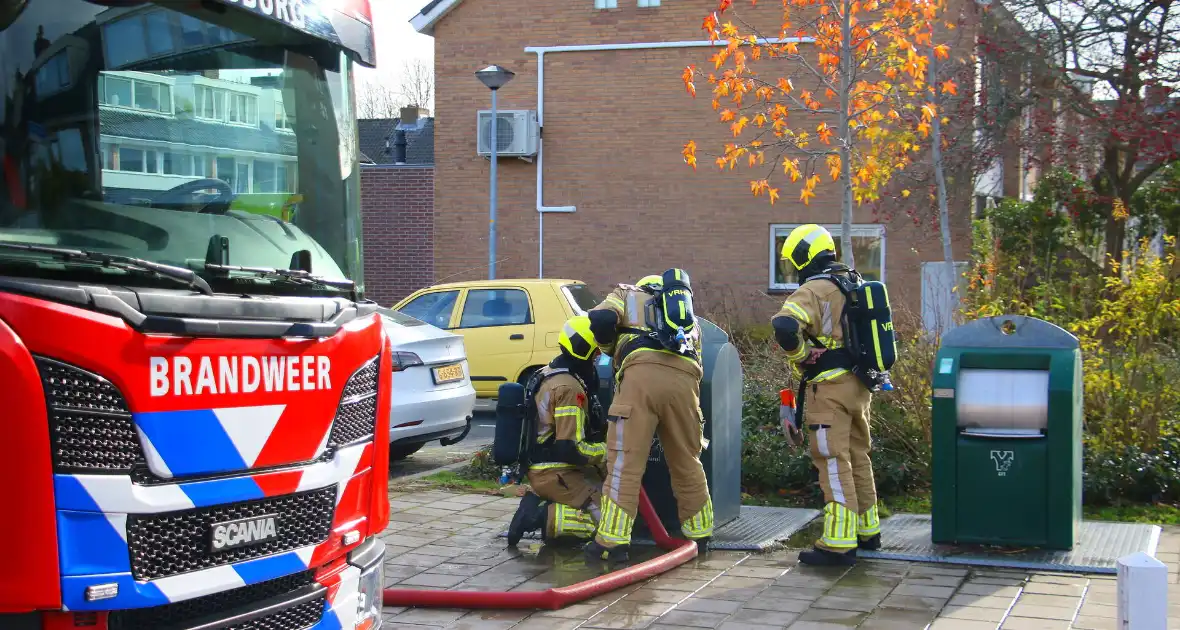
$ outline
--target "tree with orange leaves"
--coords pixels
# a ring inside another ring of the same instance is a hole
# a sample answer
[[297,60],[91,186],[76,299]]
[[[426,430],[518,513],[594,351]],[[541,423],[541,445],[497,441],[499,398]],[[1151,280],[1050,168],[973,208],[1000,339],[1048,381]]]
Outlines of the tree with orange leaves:
[[[695,98],[697,81],[705,78],[712,87],[714,108],[735,137],[714,160],[719,168],[733,170],[741,161],[753,168],[766,165],[769,152],[772,156],[766,177],[750,180],[753,195],[765,195],[773,205],[781,193],[770,181],[779,168],[793,183],[804,180],[798,198],[808,205],[822,179],[819,170],[825,166],[830,180],[842,182],[842,258],[852,267],[851,223],[854,205],[874,200],[895,173],[908,167],[920,144],[928,138],[939,113],[931,98],[936,90],[953,94],[958,88],[950,79],[935,86],[927,85],[929,59],[947,59],[950,47],[933,43],[938,16],[945,9],[945,0],[782,0],[782,25],[777,38],[768,38],[735,13],[732,0],[720,0],[718,7],[704,19],[703,28],[720,49],[711,57],[713,71],[704,71],[691,64],[682,71],[686,90]],[[762,77],[754,68],[763,60],[790,63],[790,74],[773,78]],[[690,140],[682,149],[686,164],[697,168],[697,144]]]

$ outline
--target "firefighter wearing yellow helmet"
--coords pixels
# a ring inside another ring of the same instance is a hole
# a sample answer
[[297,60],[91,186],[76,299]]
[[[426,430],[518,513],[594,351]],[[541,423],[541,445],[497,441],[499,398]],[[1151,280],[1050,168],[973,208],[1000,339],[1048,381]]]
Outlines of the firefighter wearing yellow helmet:
[[509,527],[509,543],[514,546],[526,532],[542,529],[545,541],[590,540],[600,516],[600,487],[587,476],[588,471],[601,469],[604,454],[602,414],[597,402],[598,379],[595,363],[601,352],[591,332],[589,317],[576,315],[565,323],[557,338],[561,353],[529,381],[532,391],[526,390],[526,403],[534,406],[527,412],[535,414],[535,445],[527,476],[531,491],[524,496]]
[[[869,408],[872,395],[853,372],[853,363],[844,345],[849,336],[844,312],[846,297],[837,281],[810,281],[822,278],[859,277],[858,273],[837,261],[834,237],[820,225],[808,224],[794,229],[785,241],[780,254],[798,272],[800,285],[772,320],[776,339],[801,377],[799,396],[803,424],[810,433],[810,456],[818,471],[825,502],[823,534],[811,550],[800,553],[800,562],[816,565],[854,565],[858,548],[874,550],[880,548],[880,526],[870,452]],[[798,447],[804,440],[796,427],[787,426],[788,438]]]
[[588,560],[616,562],[628,559],[631,535],[638,509],[639,493],[654,436],[658,433],[668,467],[683,535],[698,542],[698,549],[705,551],[713,531],[712,503],[700,456],[704,446],[703,417],[699,402],[700,383],[703,374],[700,362],[700,331],[692,311],[692,294],[688,273],[673,267],[659,276],[646,276],[633,285],[620,285],[589,313],[593,334],[605,353],[611,354],[617,384],[612,403],[607,413],[606,466],[602,495],[602,516],[594,539],[584,547]]

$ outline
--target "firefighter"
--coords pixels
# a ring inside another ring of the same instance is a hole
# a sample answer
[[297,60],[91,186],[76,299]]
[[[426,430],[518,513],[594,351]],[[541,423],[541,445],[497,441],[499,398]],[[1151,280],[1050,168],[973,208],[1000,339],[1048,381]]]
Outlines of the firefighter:
[[799,274],[800,285],[772,320],[776,338],[801,377],[800,397],[803,423],[810,435],[810,454],[824,494],[824,531],[812,550],[801,552],[800,562],[815,565],[854,565],[858,548],[872,550],[880,548],[880,527],[870,451],[869,413],[871,394],[852,371],[853,359],[845,347],[846,334],[845,297],[837,283],[819,280],[819,274],[846,275],[852,270],[837,262],[834,238],[822,226],[806,224],[790,232],[780,253]]
[[[641,485],[654,435],[658,433],[666,459],[684,536],[697,541],[699,549],[705,552],[713,530],[712,504],[700,455],[704,445],[703,416],[699,404],[699,390],[703,372],[700,363],[699,327],[691,325],[691,293],[686,272],[672,268],[662,276],[647,276],[634,285],[620,285],[589,313],[594,338],[612,358],[617,388],[607,415],[606,466],[601,502],[602,514],[595,538],[584,548],[588,560],[619,562],[627,559]],[[657,340],[658,324],[688,313],[688,330],[679,329],[677,339],[687,339],[687,343],[676,350]],[[688,299],[650,323],[644,315],[651,301],[661,295]],[[672,283],[680,293],[673,296]]]
[[529,414],[535,414],[536,435],[527,478],[532,490],[523,497],[509,528],[509,545],[516,545],[525,532],[543,529],[546,542],[585,541],[592,537],[601,512],[599,507],[600,485],[588,478],[587,473],[596,470],[600,478],[605,453],[603,420],[597,401],[598,379],[595,363],[601,352],[590,330],[590,320],[584,316],[575,316],[565,323],[558,337],[560,352],[536,377],[535,394],[531,394]]

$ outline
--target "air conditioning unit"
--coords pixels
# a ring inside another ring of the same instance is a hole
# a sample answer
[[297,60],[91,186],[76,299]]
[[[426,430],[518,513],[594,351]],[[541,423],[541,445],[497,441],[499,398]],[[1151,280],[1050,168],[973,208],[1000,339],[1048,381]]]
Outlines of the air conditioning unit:
[[[497,110],[496,114],[497,156],[512,157],[531,157],[537,155],[538,145],[539,129],[535,110]],[[491,156],[491,127],[492,119],[490,110],[480,110],[477,115],[477,126],[478,132],[477,151],[480,156]]]

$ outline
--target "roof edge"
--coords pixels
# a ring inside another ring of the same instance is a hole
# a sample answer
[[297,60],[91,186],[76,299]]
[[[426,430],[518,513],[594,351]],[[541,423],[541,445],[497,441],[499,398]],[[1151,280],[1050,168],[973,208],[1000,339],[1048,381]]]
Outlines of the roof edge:
[[444,16],[457,6],[461,0],[434,0],[421,9],[418,14],[411,18],[410,22],[417,32],[430,36],[434,36],[434,25]]

